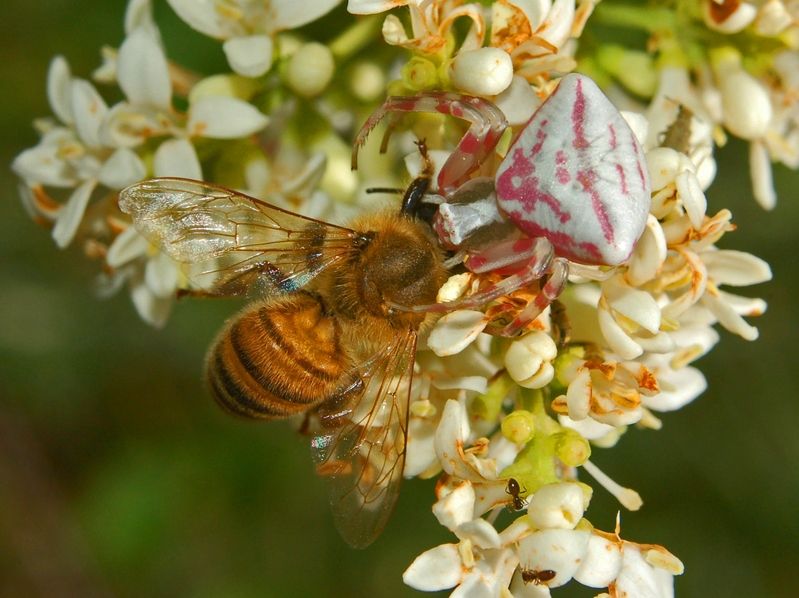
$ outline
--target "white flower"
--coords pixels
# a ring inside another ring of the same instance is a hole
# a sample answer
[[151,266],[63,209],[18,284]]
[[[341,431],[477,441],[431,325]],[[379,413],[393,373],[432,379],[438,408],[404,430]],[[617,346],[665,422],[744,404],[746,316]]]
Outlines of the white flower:
[[401,46],[424,53],[435,53],[446,46],[449,32],[455,21],[461,17],[466,17],[472,21],[471,26],[461,46],[461,51],[479,48],[485,35],[486,26],[481,7],[476,4],[465,4],[452,0],[348,0],[348,12],[355,14],[376,14],[401,6],[408,6],[410,12],[412,32],[410,38],[398,17],[392,14],[387,16],[383,24],[383,37],[388,44]]
[[539,529],[573,529],[581,519],[590,499],[590,495],[586,496],[583,489],[579,484],[572,482],[563,482],[542,486],[529,498],[527,512],[533,526]]
[[502,588],[507,588],[518,561],[513,545],[525,531],[518,527],[508,533],[500,534],[487,520],[480,518],[476,512],[476,493],[471,483],[466,480],[441,497],[434,505],[433,511],[438,520],[460,538],[459,544],[443,544],[425,552],[415,559],[403,575],[403,581],[415,589],[426,591],[435,591],[458,587],[452,596],[498,596]]
[[106,275],[105,285],[110,290],[117,288],[125,282],[129,284],[134,305],[142,319],[154,326],[160,327],[165,324],[174,302],[176,291],[185,279],[185,275],[181,270],[180,265],[164,253],[153,249],[132,225],[119,234],[109,247],[106,257],[106,263],[114,270],[110,275]]
[[[119,189],[143,177],[145,173],[144,163],[133,152],[105,144],[101,139],[101,127],[108,111],[105,102],[89,82],[72,77],[66,60],[59,56],[51,62],[48,77],[48,95],[52,109],[63,125],[47,125],[39,145],[21,153],[11,166],[17,174],[24,179],[35,199],[45,193],[42,187],[73,189],[65,203],[55,211],[36,209],[39,214],[50,216],[54,222],[53,238],[60,247],[66,247],[73,239],[95,188],[101,183],[112,189]],[[39,207],[41,201],[29,205]]]
[[611,349],[623,359],[630,360],[640,356],[644,351],[644,343],[652,343],[660,333],[661,315],[660,308],[654,297],[648,292],[630,287],[620,275],[602,283],[602,293],[598,306],[598,319],[601,330]]
[[528,388],[542,388],[551,382],[554,376],[554,369],[551,363],[557,355],[557,347],[549,334],[539,331],[533,331],[514,341],[507,350],[504,360],[505,366],[510,376],[521,386]]
[[[188,178],[200,178],[199,161],[193,148],[188,142],[193,136],[220,139],[232,139],[249,135],[265,127],[269,119],[250,104],[240,99],[216,93],[192,94],[188,111],[185,118],[173,110],[171,103],[172,92],[167,61],[162,49],[151,35],[140,29],[131,33],[120,48],[117,69],[118,83],[129,99],[114,106],[103,124],[103,137],[110,145],[136,148],[149,139],[165,136],[182,140],[182,145],[174,144],[160,151],[156,150],[154,172],[155,176],[184,176]],[[171,150],[178,150],[179,154],[173,155]]]
[[340,0],[316,0],[305,2],[293,0],[229,0],[225,2],[214,0],[167,0],[180,18],[196,30],[216,39],[225,40],[223,48],[231,68],[239,74],[250,77],[259,77],[269,70],[273,59],[274,36],[278,31],[297,28],[321,17],[338,4]]
[[573,0],[516,0],[512,2],[492,2],[492,23],[490,45],[507,51],[513,60],[516,74],[531,82],[541,75],[551,71],[570,72],[576,65],[572,55],[574,48],[567,43],[572,37],[580,34],[583,25],[593,8],[593,2],[583,2],[577,10]]

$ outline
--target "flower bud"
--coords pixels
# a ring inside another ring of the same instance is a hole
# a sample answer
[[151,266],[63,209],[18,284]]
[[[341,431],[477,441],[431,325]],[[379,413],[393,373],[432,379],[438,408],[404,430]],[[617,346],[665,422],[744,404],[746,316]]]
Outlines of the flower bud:
[[755,78],[743,70],[740,64],[740,56],[729,49],[722,49],[713,54],[714,68],[716,72],[722,97],[723,123],[728,130],[738,137],[749,140],[763,137],[772,118],[772,105],[766,88]]
[[585,495],[580,485],[572,482],[566,482],[545,485],[538,490],[529,498],[528,515],[533,525],[539,529],[573,529],[582,517],[587,503]]
[[291,57],[288,64],[286,74],[286,84],[298,94],[305,97],[313,97],[320,94],[327,86],[333,77],[335,65],[332,53],[327,46],[316,42],[310,42],[300,47]]
[[494,96],[504,91],[511,83],[513,76],[513,66],[512,61],[508,53],[498,48],[486,47],[479,49],[461,52],[451,61],[449,74],[453,84],[461,90],[467,93],[483,96]]
[[[706,25],[710,28],[720,32],[730,34],[740,32],[745,28],[754,20],[757,15],[757,10],[753,4],[746,2],[735,3],[731,2],[726,2],[720,3],[713,0],[704,0],[703,15]],[[731,10],[729,6],[735,6]]]
[[550,363],[557,355],[557,348],[551,337],[544,332],[536,331],[528,334],[512,343],[505,356],[505,366],[509,374],[518,384],[527,388],[541,388],[547,385],[554,378],[554,369]]
[[509,414],[502,420],[501,427],[501,431],[503,436],[515,444],[520,445],[527,443],[534,436],[534,417],[531,412],[523,410],[518,410]]
[[580,434],[572,430],[567,429],[560,435],[556,442],[555,449],[555,455],[566,465],[572,467],[582,466],[591,454],[591,447],[587,440]]
[[414,56],[402,67],[402,81],[406,87],[412,90],[419,91],[432,88],[436,86],[438,82],[438,74],[436,65],[431,61],[418,56]]
[[385,92],[386,84],[386,79],[383,71],[376,63],[365,61],[361,61],[353,67],[351,72],[350,87],[351,91],[356,98],[365,102],[369,102],[377,100]]

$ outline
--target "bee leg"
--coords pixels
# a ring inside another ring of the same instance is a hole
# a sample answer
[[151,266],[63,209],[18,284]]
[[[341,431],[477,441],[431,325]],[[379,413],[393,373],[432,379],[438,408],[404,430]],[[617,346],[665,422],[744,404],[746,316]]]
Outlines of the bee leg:
[[[401,112],[426,112],[446,114],[469,121],[470,127],[441,169],[437,180],[439,193],[445,194],[457,188],[474,172],[493,150],[508,125],[503,113],[492,103],[481,98],[451,93],[428,92],[413,96],[391,96],[367,119],[355,139],[352,156],[352,169],[357,169],[357,155],[360,148],[365,142],[369,134],[383,118],[392,113]],[[396,117],[392,117],[383,139],[380,151],[385,151],[388,138],[396,125]]]

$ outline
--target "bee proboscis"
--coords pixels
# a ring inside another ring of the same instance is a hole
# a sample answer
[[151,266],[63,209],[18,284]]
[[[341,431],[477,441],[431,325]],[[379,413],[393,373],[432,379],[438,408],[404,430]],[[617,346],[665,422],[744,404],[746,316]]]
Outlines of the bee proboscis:
[[384,528],[396,501],[404,465],[409,397],[418,331],[429,323],[429,314],[394,307],[432,304],[446,277],[442,254],[427,225],[411,216],[410,210],[363,215],[344,227],[305,217],[232,190],[199,181],[159,177],[133,185],[120,193],[120,206],[144,237],[182,264],[194,286],[190,293],[208,296],[256,295],[260,296],[228,322],[207,354],[206,373],[213,396],[225,409],[245,417],[273,420],[304,412],[316,422],[311,444],[319,475],[331,481],[331,503],[337,527],[347,542],[359,548],[370,544]]

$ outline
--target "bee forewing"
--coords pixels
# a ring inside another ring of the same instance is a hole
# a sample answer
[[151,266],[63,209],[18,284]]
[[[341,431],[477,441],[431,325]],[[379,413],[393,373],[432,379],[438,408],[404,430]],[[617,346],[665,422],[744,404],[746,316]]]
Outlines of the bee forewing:
[[[133,185],[120,192],[119,206],[123,211],[131,215],[138,231],[153,244],[163,249],[170,257],[186,265],[187,273],[200,289],[215,284],[222,290],[219,294],[242,294],[256,277],[265,290],[286,292],[300,288],[317,274],[352,250],[357,232],[302,216],[229,189],[194,180],[174,178],[155,178]],[[230,284],[233,279],[247,284]]]
[[[349,404],[327,406],[337,428],[334,432],[316,436],[312,442],[318,473],[330,481],[330,499],[336,525],[343,538],[353,547],[362,548],[372,543],[382,531],[394,509],[404,469],[408,411],[417,333],[409,330],[366,366],[360,373],[364,386]],[[320,418],[325,422],[325,409],[320,409]]]

